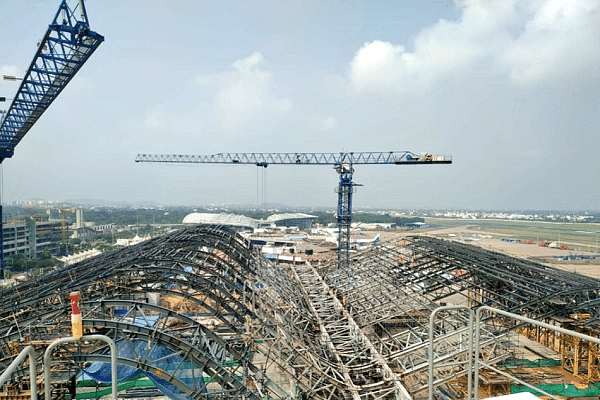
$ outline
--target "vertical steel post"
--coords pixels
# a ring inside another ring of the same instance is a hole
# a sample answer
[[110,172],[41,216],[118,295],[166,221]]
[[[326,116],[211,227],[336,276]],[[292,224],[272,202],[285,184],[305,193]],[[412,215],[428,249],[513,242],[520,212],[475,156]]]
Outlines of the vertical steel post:
[[79,339],[83,336],[82,321],[82,317],[79,308],[79,300],[80,292],[76,291],[70,294],[71,303],[72,309],[71,319],[72,329],[72,335],[75,339]]

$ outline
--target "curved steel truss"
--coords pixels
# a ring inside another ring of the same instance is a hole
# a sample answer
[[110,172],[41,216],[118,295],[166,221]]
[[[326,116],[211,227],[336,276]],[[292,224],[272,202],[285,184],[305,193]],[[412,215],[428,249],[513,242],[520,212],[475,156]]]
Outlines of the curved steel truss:
[[[433,310],[445,303],[460,303],[475,307],[489,305],[535,318],[564,317],[578,311],[593,315],[588,323],[597,323],[599,281],[477,248],[427,237],[414,237],[386,243],[355,255],[348,268],[341,270],[331,264],[317,268],[309,264],[272,264],[252,248],[248,240],[228,229],[216,226],[197,226],[90,259],[2,291],[0,302],[0,370],[4,369],[26,345],[34,344],[41,355],[49,342],[70,333],[70,291],[81,291],[84,329],[88,333],[102,333],[124,347],[118,363],[136,368],[159,380],[181,399],[221,398],[408,399],[424,396],[427,387],[429,318]],[[467,314],[441,312],[434,324],[435,385],[440,386],[466,373],[459,368],[470,356],[467,346]],[[52,368],[55,385],[108,358],[106,348],[98,344],[81,343],[58,347]],[[506,357],[505,341],[512,327],[490,317],[482,331],[484,345],[480,353],[490,362]],[[14,372],[15,381],[26,374],[25,370]]]

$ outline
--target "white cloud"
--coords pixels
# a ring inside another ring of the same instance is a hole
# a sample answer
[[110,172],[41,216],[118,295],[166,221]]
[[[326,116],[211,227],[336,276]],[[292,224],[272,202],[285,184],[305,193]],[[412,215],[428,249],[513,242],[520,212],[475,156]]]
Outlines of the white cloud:
[[600,2],[596,0],[581,0],[570,2],[549,0],[542,3],[533,18],[526,23],[524,33],[503,53],[498,56],[499,62],[506,67],[512,81],[522,84],[534,84],[555,79],[565,79],[575,74],[596,69],[600,61]]
[[337,130],[339,127],[339,123],[338,119],[332,116],[329,116],[323,120],[322,123],[322,130],[328,132]]
[[473,71],[499,72],[516,84],[535,84],[552,83],[573,74],[584,71],[597,70],[600,59],[600,0],[582,0],[567,2],[560,0],[506,0],[500,1],[478,0],[456,0],[462,14],[457,21],[442,20],[421,32],[415,39],[412,51],[407,51],[404,46],[377,40],[367,43],[357,51],[350,65],[349,75],[353,87],[359,91],[427,92],[440,83],[454,77],[468,78]]
[[161,128],[165,126],[166,114],[164,107],[160,106],[156,106],[146,111],[145,117],[143,121],[143,126],[147,129],[153,130]]
[[270,72],[264,68],[266,63],[262,54],[255,52],[249,56],[236,61],[232,64],[233,70],[219,74],[195,76],[195,82],[201,86],[215,86],[217,91],[214,99],[214,103],[218,111],[222,127],[232,130],[240,128],[265,115],[285,115],[293,109],[293,103],[288,99],[278,98],[273,92],[272,77]]

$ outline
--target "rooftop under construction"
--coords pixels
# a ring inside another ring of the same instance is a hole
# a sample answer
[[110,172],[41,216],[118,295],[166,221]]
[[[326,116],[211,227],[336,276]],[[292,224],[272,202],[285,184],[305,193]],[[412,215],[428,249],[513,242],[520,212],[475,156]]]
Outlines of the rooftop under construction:
[[[390,152],[296,153],[222,153],[206,156],[138,154],[137,162],[244,164],[263,168],[273,164],[333,166],[339,175],[337,261],[332,257],[300,263],[294,258],[269,260],[246,236],[222,225],[199,224],[57,269],[0,291],[0,400],[36,400],[42,392],[46,399],[100,398],[108,396],[148,398],[161,394],[173,399],[321,399],[326,400],[427,399],[470,399],[538,389],[552,398],[600,396],[600,280],[475,246],[429,236],[401,236],[387,241],[371,240],[364,249],[351,253],[352,194],[357,184],[352,181],[353,165],[368,164],[408,165],[452,163],[451,156]],[[13,150],[105,38],[90,29],[83,0],[71,7],[63,0],[23,78],[2,76],[22,83],[0,124],[0,162],[15,155]],[[0,203],[0,248],[2,244],[2,207]],[[4,253],[0,250],[0,274],[4,268]],[[133,387],[144,390],[128,394]]]
[[[1,291],[0,370],[5,370],[25,346],[33,346],[40,361],[47,345],[58,338],[71,335],[70,291],[80,291],[84,333],[108,335],[118,346],[119,380],[138,379],[141,373],[170,398],[378,399],[465,398],[469,389],[468,366],[474,350],[467,345],[472,324],[466,311],[488,306],[598,338],[600,301],[599,280],[465,244],[426,236],[410,236],[383,242],[353,254],[348,268],[339,269],[337,262],[295,264],[269,261],[240,234],[219,225],[197,225],[120,250],[106,253]],[[480,339],[476,355],[492,367],[479,370],[477,385],[481,397],[511,393],[511,381],[496,370],[518,378],[535,387],[551,381],[593,389],[600,379],[597,346],[593,343],[523,323],[492,313],[485,313],[478,328]],[[97,382],[109,382],[107,346],[93,342],[84,341],[56,347],[50,369],[52,398],[66,397],[74,380],[90,376]],[[28,398],[27,370],[23,367],[13,372],[1,398]],[[539,362],[554,358],[553,371]],[[456,310],[439,309],[449,305],[464,307]],[[435,389],[428,391],[430,376]]]

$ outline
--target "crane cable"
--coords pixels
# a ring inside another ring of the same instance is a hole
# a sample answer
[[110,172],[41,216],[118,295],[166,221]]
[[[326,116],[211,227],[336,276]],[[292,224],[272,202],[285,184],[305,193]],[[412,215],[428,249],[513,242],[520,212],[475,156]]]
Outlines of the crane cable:
[[268,188],[267,183],[268,185],[267,172],[267,168],[263,168],[263,206],[266,206],[267,202]]
[[[268,185],[267,173],[267,169],[263,167],[262,170],[262,176],[260,176],[260,166],[257,170],[256,183],[257,188],[256,189],[256,197],[257,207],[263,205],[263,206],[267,203]],[[262,199],[262,203],[260,203],[260,199]],[[262,181],[258,178],[262,178]]]

